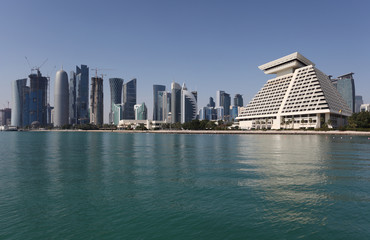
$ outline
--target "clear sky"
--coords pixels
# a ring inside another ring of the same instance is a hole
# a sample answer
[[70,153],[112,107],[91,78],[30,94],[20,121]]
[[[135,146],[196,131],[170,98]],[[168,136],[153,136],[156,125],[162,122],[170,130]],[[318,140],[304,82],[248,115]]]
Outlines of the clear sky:
[[328,75],[338,76],[350,72],[355,72],[356,95],[362,95],[365,102],[370,103],[370,1],[342,1],[338,0],[314,1],[185,0],[88,1],[68,0],[59,1],[37,0],[0,0],[0,108],[7,107],[7,101],[11,102],[11,81],[26,77],[31,71],[24,57],[27,56],[33,68],[48,59],[41,69],[42,74],[51,76],[51,105],[54,105],[53,94],[55,74],[62,66],[68,74],[76,65],[85,64],[92,68],[105,68],[100,73],[104,74],[105,122],[108,118],[110,95],[108,77],[120,77],[127,81],[134,77],[138,79],[138,103],[145,102],[149,109],[149,118],[152,118],[152,84],[164,84],[169,91],[171,81],[186,83],[189,90],[198,90],[198,107],[206,105],[210,96],[215,97],[217,90],[224,90],[233,97],[237,93],[243,94],[246,105],[271,76],[263,74],[257,67],[262,64],[297,51],[315,63],[316,67]]

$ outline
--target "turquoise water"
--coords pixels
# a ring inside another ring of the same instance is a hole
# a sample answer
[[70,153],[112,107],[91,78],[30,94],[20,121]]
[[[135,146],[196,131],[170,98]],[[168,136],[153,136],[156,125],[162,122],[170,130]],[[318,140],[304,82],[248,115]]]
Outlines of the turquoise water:
[[152,134],[37,132],[0,132],[0,239],[299,239],[370,239],[370,140],[366,137],[356,137],[260,135],[174,135]]

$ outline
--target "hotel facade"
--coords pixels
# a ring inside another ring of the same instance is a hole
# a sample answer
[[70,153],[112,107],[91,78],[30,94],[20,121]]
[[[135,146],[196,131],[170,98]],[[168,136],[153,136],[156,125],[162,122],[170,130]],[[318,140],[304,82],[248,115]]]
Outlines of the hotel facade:
[[330,80],[329,77],[316,68],[315,64],[297,52],[259,66],[259,68],[266,74],[276,74],[276,77],[269,80],[267,82],[249,103],[246,107],[241,110],[240,115],[236,118],[239,122],[240,129],[306,129],[319,128],[326,124],[329,127],[339,127],[345,125],[348,117],[353,113]]

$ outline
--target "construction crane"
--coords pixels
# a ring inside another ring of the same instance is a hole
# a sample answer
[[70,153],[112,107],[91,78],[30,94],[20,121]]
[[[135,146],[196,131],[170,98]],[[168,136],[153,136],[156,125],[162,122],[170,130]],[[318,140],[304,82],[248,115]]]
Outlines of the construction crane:
[[[95,76],[97,79],[98,75],[98,71],[104,70],[105,71],[110,71],[115,69],[105,68],[94,68],[90,69],[90,70],[95,72]],[[103,76],[105,76],[108,74],[99,74],[103,79]]]
[[39,66],[37,66],[31,67],[31,65],[27,57],[25,55],[25,58],[31,71],[31,72],[37,70],[39,72],[41,67],[48,61],[48,58],[45,59],[43,63]]

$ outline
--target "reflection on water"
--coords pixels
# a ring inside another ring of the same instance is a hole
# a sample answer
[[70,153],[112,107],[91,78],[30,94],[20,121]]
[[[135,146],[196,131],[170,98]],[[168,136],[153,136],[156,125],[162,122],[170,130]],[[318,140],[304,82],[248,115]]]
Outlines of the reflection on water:
[[0,149],[0,224],[6,238],[21,239],[52,238],[57,235],[62,239],[81,238],[130,239],[134,238],[181,239],[238,239],[255,238],[276,239],[314,238],[335,239],[341,238],[362,239],[370,234],[368,224],[370,217],[363,214],[370,211],[370,158],[370,141],[364,137],[287,136],[283,135],[215,135],[137,134],[69,132],[54,132],[40,133],[26,132],[22,133],[0,133],[0,144],[5,147]]

